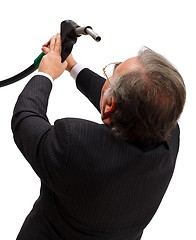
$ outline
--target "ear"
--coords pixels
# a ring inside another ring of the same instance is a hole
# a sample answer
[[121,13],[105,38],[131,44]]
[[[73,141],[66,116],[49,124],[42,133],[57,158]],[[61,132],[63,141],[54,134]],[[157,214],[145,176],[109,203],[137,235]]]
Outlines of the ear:
[[109,98],[111,99],[105,99],[105,101],[103,109],[103,113],[105,117],[109,117],[109,116],[113,111],[114,113],[115,107],[115,102],[113,97]]

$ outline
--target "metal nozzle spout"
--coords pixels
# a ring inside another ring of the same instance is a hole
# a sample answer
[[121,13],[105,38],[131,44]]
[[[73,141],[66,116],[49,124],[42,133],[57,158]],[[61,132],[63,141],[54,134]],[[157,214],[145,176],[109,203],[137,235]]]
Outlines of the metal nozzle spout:
[[87,35],[87,34],[91,36],[95,41],[99,42],[101,39],[101,38],[98,34],[93,31],[93,29],[89,26],[85,27],[77,27],[75,30],[76,35],[80,36],[80,35],[84,34],[82,35]]

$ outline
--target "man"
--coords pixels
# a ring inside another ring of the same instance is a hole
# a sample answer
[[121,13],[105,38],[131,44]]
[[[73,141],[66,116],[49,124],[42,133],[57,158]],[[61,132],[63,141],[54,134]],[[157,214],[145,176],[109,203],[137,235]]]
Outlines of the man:
[[[137,240],[141,239],[143,231],[154,215],[158,208],[165,193],[173,173],[179,147],[179,127],[177,123],[185,102],[185,87],[182,78],[176,69],[163,57],[149,49],[145,49],[136,56],[116,65],[111,76],[105,67],[106,80],[88,69],[80,67],[70,54],[65,62],[61,63],[61,40],[59,34],[51,38],[49,48],[45,44],[42,49],[45,54],[41,62],[37,73],[29,82],[20,95],[15,107],[12,122],[12,128],[16,144],[41,180],[41,188],[40,195],[26,219],[16,240],[94,240],[110,239]],[[46,115],[48,100],[52,87],[52,81],[59,77],[65,69],[75,78],[77,87],[95,106],[100,111],[103,124],[99,124],[88,120],[65,118],[56,121],[52,127]]]

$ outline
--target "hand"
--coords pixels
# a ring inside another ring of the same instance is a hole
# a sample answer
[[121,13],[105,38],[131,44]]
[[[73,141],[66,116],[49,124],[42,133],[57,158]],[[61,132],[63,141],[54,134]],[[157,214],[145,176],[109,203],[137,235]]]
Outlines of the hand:
[[[50,40],[50,41],[43,45],[42,50],[46,55],[44,56],[43,57],[40,63],[38,70],[39,72],[43,72],[49,74],[52,78],[54,80],[60,76],[65,70],[66,69],[68,64],[67,65],[66,59],[62,64],[61,53],[61,39],[60,34],[56,34],[58,35],[52,37]],[[50,45],[49,46],[49,47],[46,46]]]

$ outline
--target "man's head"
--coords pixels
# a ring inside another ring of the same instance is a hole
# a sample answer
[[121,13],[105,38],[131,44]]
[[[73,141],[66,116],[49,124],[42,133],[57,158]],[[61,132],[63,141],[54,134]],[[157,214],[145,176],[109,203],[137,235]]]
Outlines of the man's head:
[[122,139],[132,142],[147,146],[153,144],[162,142],[168,139],[171,131],[176,125],[184,106],[186,95],[185,86],[182,78],[178,71],[173,67],[171,63],[162,56],[147,48],[145,48],[138,53],[138,56],[131,58],[119,64],[116,67],[112,76],[108,78],[103,87],[100,102],[101,114],[103,122],[110,125],[114,134]]

